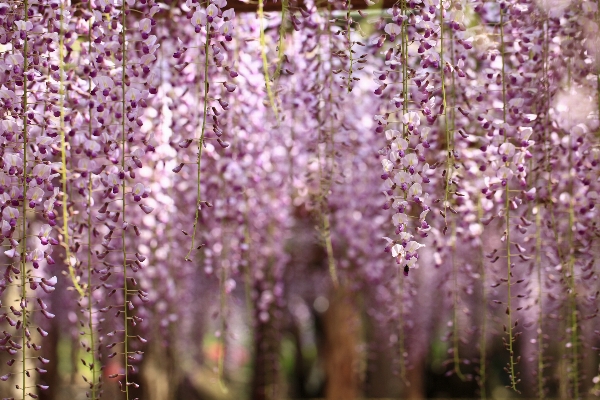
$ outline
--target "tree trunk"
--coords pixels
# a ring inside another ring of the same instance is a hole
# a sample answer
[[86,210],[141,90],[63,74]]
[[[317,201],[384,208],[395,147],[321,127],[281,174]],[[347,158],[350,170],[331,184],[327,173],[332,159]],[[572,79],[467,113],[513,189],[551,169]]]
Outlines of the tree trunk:
[[326,385],[325,394],[327,400],[354,400],[360,397],[359,359],[358,346],[360,339],[360,324],[359,313],[350,295],[345,290],[341,289],[335,292],[330,300],[330,305],[324,313],[322,322],[323,332],[323,354],[326,377]]

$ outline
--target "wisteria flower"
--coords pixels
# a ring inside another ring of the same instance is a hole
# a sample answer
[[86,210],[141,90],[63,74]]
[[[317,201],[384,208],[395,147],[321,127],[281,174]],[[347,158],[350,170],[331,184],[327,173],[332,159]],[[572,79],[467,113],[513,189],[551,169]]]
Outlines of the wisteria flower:
[[408,131],[413,131],[416,126],[417,128],[420,124],[420,119],[419,115],[415,112],[411,111],[403,115],[402,120],[403,123],[408,126]]
[[385,31],[389,36],[390,34],[390,41],[394,41],[396,36],[400,34],[402,31],[401,27],[394,23],[387,23],[385,27]]
[[197,10],[193,15],[191,20],[192,24],[195,28],[197,33],[199,33],[201,28],[202,27],[207,25],[208,21],[206,12],[202,10]]

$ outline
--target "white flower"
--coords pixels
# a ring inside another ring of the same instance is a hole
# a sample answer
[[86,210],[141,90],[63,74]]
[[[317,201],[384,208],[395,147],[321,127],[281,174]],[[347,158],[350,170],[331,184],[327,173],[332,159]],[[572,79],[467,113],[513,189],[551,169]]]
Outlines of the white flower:
[[527,196],[527,198],[532,200],[535,199],[537,189],[535,187],[528,190],[523,193]]
[[391,179],[389,178],[388,178],[384,181],[383,185],[386,190],[390,190],[393,186],[394,185]]
[[35,248],[30,254],[31,261],[38,262],[36,261],[40,261],[44,259],[44,254],[42,250],[38,248]]
[[45,283],[51,286],[53,286],[57,284],[57,278],[56,276],[52,276],[51,278],[45,280]]
[[161,78],[159,73],[155,71],[152,71],[148,76],[147,81],[148,85],[155,88],[159,86]]
[[417,259],[413,257],[409,260],[407,260],[406,265],[408,268],[412,268],[416,269],[417,268],[416,261],[417,263]]
[[132,88],[131,88],[126,92],[125,99],[126,101],[130,102],[139,100],[141,97],[141,93],[138,89]]
[[471,235],[476,237],[481,235],[483,232],[483,228],[482,224],[478,223],[471,223],[469,226],[469,232]]
[[426,246],[422,244],[415,241],[409,241],[407,245],[405,249],[406,249],[406,252],[410,253],[414,253],[419,249],[423,247],[425,247]]
[[413,167],[417,166],[418,162],[418,158],[416,154],[412,153],[410,154],[408,154],[403,160],[403,165],[408,168],[408,167],[413,166]]
[[15,208],[11,207],[6,207],[5,209],[4,207],[3,213],[2,213],[5,220],[18,219],[19,215],[19,210]]
[[14,22],[17,27],[18,30],[21,31],[30,31],[33,27],[33,25],[31,21],[24,21],[20,20],[22,21],[16,21]]
[[226,280],[224,285],[225,291],[228,294],[232,292],[235,288],[236,287],[236,283],[235,280],[231,279],[227,279],[229,280]]
[[392,207],[395,209],[397,209],[401,207],[406,207],[408,206],[408,202],[403,199],[399,197],[395,197],[394,200]]
[[515,107],[519,108],[523,106],[524,102],[524,99],[519,97],[515,98],[514,98],[509,101],[509,106],[511,107]]
[[136,147],[131,153],[132,156],[137,157],[139,158],[144,156],[146,152],[145,151],[145,150],[139,147]]
[[151,30],[151,21],[149,18],[145,18],[139,21],[139,30],[142,32],[149,33]]
[[392,36],[395,36],[401,33],[402,31],[401,27],[394,23],[387,23],[384,29],[386,31],[385,32]]
[[52,227],[48,224],[45,224],[40,227],[40,231],[38,235],[38,237],[48,239],[52,231]]
[[2,88],[0,88],[0,99],[13,101],[16,97],[14,91]]
[[403,138],[399,137],[401,138],[397,138],[392,144],[391,147],[392,151],[398,152],[397,151],[401,150],[403,151],[407,149],[409,144],[407,140]]
[[406,241],[410,240],[413,236],[413,235],[407,232],[401,232],[399,236],[401,241]]
[[132,191],[133,195],[136,196],[140,196],[144,193],[145,189],[144,185],[141,183],[137,183],[134,187]]
[[386,159],[381,160],[381,161],[383,168],[386,173],[391,172],[393,169],[394,165],[391,161],[387,159]]
[[409,130],[412,130],[412,127],[415,127],[420,125],[420,119],[419,115],[415,112],[411,111],[403,115],[403,119],[402,120],[404,124],[409,126]]
[[96,161],[85,158],[81,158],[78,162],[78,168],[83,171],[93,171],[97,168],[96,165]]
[[36,202],[34,203],[38,204],[43,200],[44,192],[39,186],[37,186],[27,192],[27,194],[31,201]]
[[158,39],[156,35],[149,35],[147,39],[143,41],[150,49],[150,53],[155,53],[153,52],[161,46],[155,43],[159,40]]
[[413,183],[408,192],[409,199],[410,198],[417,197],[421,195],[422,193],[422,188],[420,184],[418,183]]
[[11,258],[18,256],[18,251],[14,248],[12,248],[4,252],[4,254]]
[[11,229],[11,227],[9,223],[5,220],[2,220],[1,230],[3,235],[6,236],[7,236]]
[[156,60],[156,56],[153,54],[144,54],[140,59],[140,64],[144,66],[148,66],[149,65],[154,61]]
[[391,250],[392,254],[393,257],[397,257],[400,256],[404,257],[405,253],[405,251],[403,247],[399,244],[395,244],[392,248]]
[[524,128],[520,128],[520,132],[522,140],[524,141],[528,141],[533,132],[533,129],[530,127],[522,127]]
[[509,168],[505,166],[504,166],[500,168],[497,173],[497,177],[503,180],[507,180],[511,178],[513,175],[513,171]]
[[16,154],[5,154],[4,156],[4,160],[8,167],[20,167],[24,164],[20,156]]
[[506,156],[510,157],[514,154],[515,150],[515,146],[511,143],[507,142],[501,145],[499,149],[499,153]]
[[197,27],[200,26],[205,26],[207,23],[207,18],[206,13],[202,10],[197,10],[193,15],[191,21],[193,26]]
[[213,17],[217,16],[218,12],[218,8],[214,4],[210,4],[206,9],[206,15],[209,17]]
[[411,175],[405,171],[399,171],[394,177],[394,182],[398,185],[407,184],[411,183]]
[[395,226],[398,226],[402,224],[407,224],[408,222],[408,217],[406,214],[402,213],[396,213],[392,218],[393,222]]
[[19,65],[23,65],[24,61],[24,57],[19,53],[15,53],[13,54],[9,54],[5,57],[5,61],[8,65],[12,66]]
[[37,164],[33,169],[33,176],[40,179],[45,180],[49,178],[50,176],[51,171],[51,167],[49,165],[45,164]]
[[224,11],[222,15],[223,19],[228,20],[233,20],[235,16],[235,11],[233,8],[227,9],[229,10]]
[[399,133],[399,131],[390,129],[385,131],[386,139],[389,141],[393,140],[394,138],[398,137]]
[[517,152],[513,158],[513,163],[517,165],[524,165],[525,163],[526,152],[523,151]]
[[223,23],[220,29],[220,32],[225,36],[229,35],[233,29],[231,21],[227,21]]
[[108,182],[113,186],[118,185],[120,184],[120,180],[118,175],[114,173],[112,173],[106,178],[108,178]]
[[373,119],[381,124],[383,124],[387,123],[387,117],[383,115],[375,115]]

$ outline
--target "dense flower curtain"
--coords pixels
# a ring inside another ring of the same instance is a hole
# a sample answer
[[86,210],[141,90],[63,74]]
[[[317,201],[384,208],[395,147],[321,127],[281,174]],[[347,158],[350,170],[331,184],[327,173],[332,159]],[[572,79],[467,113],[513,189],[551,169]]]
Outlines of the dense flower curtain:
[[[217,343],[213,386],[226,393],[238,333],[245,332],[251,370],[246,397],[257,399],[286,398],[281,352],[287,331],[300,339],[315,315],[322,315],[325,337],[336,338],[327,317],[352,335],[346,356],[349,393],[335,394],[333,374],[341,371],[330,356],[324,363],[329,385],[324,393],[329,398],[352,398],[369,387],[364,380],[383,368],[408,391],[436,345],[434,361],[448,375],[476,383],[480,397],[490,396],[490,352],[500,346],[506,387],[515,393],[576,399],[600,392],[598,309],[600,145],[600,15],[598,2],[581,0],[492,1],[468,0],[330,1],[229,3],[225,0],[165,2],[151,0],[9,1],[0,4],[0,189],[2,256],[0,287],[0,394],[8,399],[50,398],[56,378],[57,336],[76,343],[74,374],[86,387],[88,398],[145,398],[161,390],[151,384],[149,362],[168,355],[171,375],[155,378],[176,382],[185,369],[202,366],[206,355],[194,341],[206,334]],[[385,354],[390,362],[383,367],[372,360]],[[175,398],[173,386],[161,398]]]

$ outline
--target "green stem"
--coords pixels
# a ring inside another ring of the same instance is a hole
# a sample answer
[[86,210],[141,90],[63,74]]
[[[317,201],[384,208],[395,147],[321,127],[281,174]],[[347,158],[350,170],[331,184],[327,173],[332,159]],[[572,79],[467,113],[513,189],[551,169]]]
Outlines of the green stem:
[[[543,400],[545,398],[544,385],[544,348],[543,325],[544,321],[543,312],[543,288],[542,275],[541,248],[543,244],[542,239],[542,210],[541,207],[537,209],[536,218],[536,255],[537,277],[539,290],[538,295],[538,308],[539,306],[537,337],[538,352],[537,363],[537,384],[538,398]],[[548,184],[548,192],[550,196],[551,203],[551,169],[549,166],[549,147],[548,142],[549,136],[546,128],[550,126],[549,121],[550,99],[550,88],[548,68],[549,66],[548,62],[549,52],[548,18],[546,17],[543,28],[544,34],[543,56],[544,58],[543,69],[545,96],[546,107],[545,108],[545,121],[544,125],[543,138],[545,149],[544,159],[545,169],[549,175]]]
[[[334,152],[334,138],[333,119],[329,118],[330,123],[328,132],[324,133],[323,127],[326,119],[332,113],[327,113],[324,119],[321,110],[317,110],[317,119],[319,123],[319,128],[318,142],[325,142],[325,148],[323,157],[321,157],[321,151],[317,143],[316,151],[318,168],[319,193],[317,201],[318,218],[320,221],[320,233],[325,246],[327,256],[329,272],[335,289],[337,289],[339,285],[331,235],[331,227],[328,200],[328,194],[331,188],[331,182],[333,178],[334,164],[333,156]],[[325,78],[326,83],[329,83],[327,104],[332,105],[333,101],[332,91],[333,85],[333,79],[331,75]],[[333,46],[332,31],[328,21],[326,25],[329,44],[329,59],[331,63],[331,50]],[[330,6],[328,6],[328,16],[327,21],[331,20],[332,16]],[[331,167],[327,171],[327,160],[331,158]],[[322,63],[321,52],[317,55],[320,66]],[[318,97],[323,100],[322,90]],[[319,47],[321,41],[319,37]]]
[[442,103],[444,119],[446,146],[446,168],[445,183],[444,206],[444,222],[447,227],[447,208],[449,204],[449,197],[451,177],[452,173],[451,172],[452,165],[451,164],[451,155],[452,155],[450,146],[451,142],[450,137],[449,127],[447,119],[447,103],[445,83],[444,58],[444,22],[443,17],[444,11],[442,2],[440,2],[440,73],[442,96]]
[[227,328],[226,319],[227,309],[226,311],[227,303],[227,299],[225,291],[225,283],[227,279],[227,273],[225,268],[221,266],[220,301],[220,307],[221,329],[219,341],[221,345],[218,361],[218,369],[219,385],[222,391],[226,393],[228,391],[225,384],[224,377],[224,364],[226,349],[226,332]]
[[91,400],[97,400],[97,384],[98,380],[97,375],[97,366],[95,342],[95,335],[93,323],[93,290],[91,278],[92,274],[92,256],[91,252],[92,244],[91,222],[92,195],[92,179],[90,174],[88,181],[88,195],[87,199],[88,215],[87,223],[88,225],[88,232],[87,243],[88,247],[87,258],[87,267],[88,271],[87,282],[87,302],[88,324],[91,355],[92,358],[90,367],[92,375],[91,388]]
[[[578,323],[577,300],[577,292],[574,267],[575,262],[573,230],[575,226],[574,197],[574,180],[578,177],[574,176],[570,176],[569,181],[569,193],[570,197],[569,202],[569,210],[568,241],[569,256],[568,265],[569,280],[568,282],[570,319],[571,341],[571,359],[572,363],[571,372],[573,388],[573,399],[579,399],[579,373],[578,369],[579,365],[578,342]],[[572,143],[572,136],[569,134],[569,175],[574,175]]]
[[[28,37],[26,33],[24,40],[23,54],[24,58],[23,79],[23,190],[22,213],[22,229],[20,241],[21,245],[20,275],[21,281],[21,304],[26,305],[22,312],[21,340],[22,382],[22,398],[25,399],[27,394],[26,392],[27,362],[28,358],[26,354],[28,342],[25,333],[28,325],[27,292],[26,286],[27,278],[26,259],[27,247],[26,243],[27,237],[27,192],[28,188],[27,177],[27,157],[28,135],[28,119],[27,115],[28,105],[28,80],[27,76],[28,64]],[[24,0],[24,18],[26,23],[28,20],[29,5],[28,0]]]
[[[404,17],[402,23],[401,27],[402,43],[401,41],[402,62],[403,104],[403,114],[408,113],[408,103],[409,99],[408,92],[408,46],[409,42],[407,18],[408,11],[407,8],[406,0],[401,0],[401,12]],[[406,140],[408,136],[408,128],[406,124],[403,124],[403,136]]]
[[[225,286],[228,276],[227,269],[223,260],[227,260],[229,251],[229,242],[225,241],[220,255],[221,263],[219,282],[219,307],[220,329],[220,335],[218,340],[220,347],[217,364],[219,387],[224,394],[228,392],[224,379],[224,365],[227,341],[226,342],[227,330],[227,324],[226,320],[227,314],[227,295]],[[222,232],[227,232],[228,228],[227,224],[223,219],[220,224]],[[221,192],[220,197],[224,198],[225,194]],[[228,208],[224,212],[229,213]],[[221,174],[221,179],[224,179]]]
[[[124,346],[125,390],[126,400],[129,400],[129,331],[128,324],[129,320],[128,305],[128,296],[127,265],[126,240],[125,232],[122,231],[123,278],[124,280],[123,287],[124,309],[124,337],[123,342]],[[127,63],[126,52],[126,2],[122,0],[122,7],[121,11],[122,17],[122,118],[121,122],[122,126],[121,163],[122,172],[125,173],[126,131],[126,67]],[[123,222],[125,222],[126,215],[126,177],[123,177],[122,184],[122,208]]]
[[[444,41],[444,11],[443,2],[440,2],[440,67],[442,98],[442,102],[446,141],[446,165],[445,188],[444,211],[444,221],[447,227],[447,208],[450,202],[449,196],[450,192],[451,181],[453,167],[452,158],[454,144],[453,143],[454,118],[448,118],[452,115],[448,111],[445,78]],[[456,241],[456,222],[452,220],[451,254],[453,270],[453,323],[453,357],[454,371],[462,382],[466,380],[460,368],[459,337],[458,316],[459,291],[458,288],[458,268],[455,261]],[[452,74],[452,95],[454,95],[454,80]],[[450,57],[452,61],[453,46],[451,47],[451,52]],[[450,43],[454,42],[451,35]]]
[[[600,123],[600,54],[596,54],[596,61],[598,70],[597,75],[597,97],[598,119]],[[596,21],[599,30],[600,28],[600,0],[597,0],[597,4]],[[593,393],[600,393],[600,366],[599,364],[598,382],[594,386],[592,390]],[[597,136],[600,140],[600,125],[597,132]],[[596,49],[600,48],[600,41],[597,41]]]
[[191,246],[185,258],[186,261],[191,261],[190,257],[191,253],[194,249],[197,228],[202,201],[201,194],[201,160],[203,151],[206,128],[206,123],[208,111],[209,97],[209,84],[208,80],[209,58],[210,30],[210,24],[207,24],[206,31],[206,38],[204,48],[205,53],[204,70],[204,85],[203,116],[201,128],[201,134],[198,143],[197,170],[197,198],[194,222],[192,231]]
[[60,18],[59,51],[59,71],[60,75],[59,84],[60,131],[61,143],[61,160],[62,164],[61,169],[62,197],[63,236],[63,242],[65,249],[65,262],[68,267],[70,277],[73,285],[80,297],[84,297],[85,293],[79,283],[75,271],[71,258],[70,247],[70,241],[68,227],[69,216],[68,207],[67,181],[66,152],[65,124],[64,117],[64,99],[65,95],[64,86],[64,25],[63,27],[64,2],[60,2],[60,7],[61,11]]
[[[91,369],[92,374],[91,389],[91,400],[96,400],[98,395],[97,390],[98,379],[97,374],[97,368],[95,336],[93,321],[93,290],[91,277],[92,277],[92,195],[92,176],[89,172],[88,179],[87,208],[87,286],[86,290],[87,298],[87,302],[88,324],[92,362]],[[88,54],[92,54],[92,19],[88,19]],[[93,135],[92,118],[93,108],[89,108],[89,112],[88,137],[91,139]],[[89,96],[92,97],[92,79],[90,75],[88,79]],[[88,1],[88,12],[92,12],[91,2]]]
[[[482,238],[480,236],[479,240],[478,249],[479,263],[481,272],[482,292],[482,304],[483,308],[482,313],[483,317],[482,322],[480,348],[480,369],[479,373],[480,379],[479,383],[480,387],[481,400],[485,400],[487,398],[486,385],[486,374],[487,352],[487,344],[486,340],[487,330],[487,312],[488,296],[486,288],[486,269],[484,265],[484,259]],[[477,209],[478,221],[481,221],[483,217],[483,209],[481,205],[481,200],[478,196],[477,201]]]
[[323,232],[325,239],[326,249],[328,260],[328,265],[330,274],[333,282],[334,288],[339,288],[339,279],[338,279],[334,256],[330,230],[330,223],[329,216],[328,212],[324,212],[322,216],[323,216]]
[[253,317],[254,311],[252,297],[252,277],[250,265],[251,240],[250,228],[249,203],[248,195],[246,191],[244,191],[245,212],[244,213],[244,243],[246,244],[247,248],[245,252],[246,256],[246,264],[243,269],[245,289],[245,295],[246,305],[248,309],[248,314]]
[[279,120],[278,112],[274,97],[271,86],[271,80],[269,74],[268,67],[269,69],[268,61],[266,53],[266,42],[264,28],[264,0],[258,0],[258,16],[260,23],[260,36],[261,56],[263,64],[263,70],[265,82],[266,89],[269,101],[275,116],[276,120]]
[[[399,314],[400,322],[399,336],[400,356],[400,378],[407,387],[409,383],[407,376],[407,364],[405,355],[406,351],[406,337],[404,329],[404,298],[404,285],[405,279],[402,279],[402,271],[399,271],[400,287],[399,286],[400,306]],[[408,113],[408,45],[409,41],[407,19],[403,18],[401,26],[401,50],[403,98],[403,114]],[[408,13],[406,0],[400,0],[401,14],[406,17]],[[403,137],[407,140],[408,132],[407,125],[403,123]]]
[[351,25],[350,21],[351,21],[349,1],[347,1],[346,6],[348,7],[346,19],[347,26],[346,27],[346,39],[348,43],[349,49],[348,53],[349,57],[349,66],[347,80],[347,91],[349,94],[352,90],[353,72],[353,63],[354,63],[352,47],[354,46],[351,40]]
[[286,15],[288,11],[289,5],[289,0],[282,0],[281,20],[281,24],[279,28],[278,54],[278,60],[275,72],[274,71],[273,81],[275,81],[279,78],[283,64],[284,58],[284,52],[286,32]]
[[538,323],[537,336],[538,353],[537,362],[537,383],[538,399],[544,399],[544,364],[544,341],[542,330],[544,320],[543,317],[543,291],[541,255],[542,238],[541,231],[541,209],[538,208],[536,215],[536,255],[537,277],[538,285],[539,289],[538,294],[538,303],[539,311],[537,325]]
[[456,241],[456,224],[453,218],[452,223],[451,258],[453,269],[453,284],[454,288],[453,292],[453,357],[454,371],[459,379],[463,381],[467,380],[462,373],[460,367],[459,340],[458,311],[458,307],[460,299],[459,297],[458,278],[458,267],[455,261]]
[[404,282],[402,269],[400,265],[398,265],[399,295],[399,335],[398,342],[399,340],[400,362],[400,377],[402,381],[407,387],[410,383],[407,377],[407,370],[405,352],[406,354],[406,340],[404,326]]
[[[506,231],[505,236],[506,245],[507,285],[507,308],[506,312],[508,316],[508,325],[507,329],[508,333],[509,368],[510,382],[510,386],[514,391],[518,392],[516,385],[518,380],[515,374],[515,368],[516,364],[514,354],[514,343],[515,339],[513,333],[514,329],[512,315],[512,273],[510,229],[510,183],[506,181],[505,192],[505,227]],[[508,133],[506,127],[506,99],[507,95],[505,66],[506,68],[504,33],[504,13],[502,9],[500,11],[500,50],[502,62],[502,89],[504,133],[504,143],[508,143]],[[509,165],[507,160],[506,166]]]

